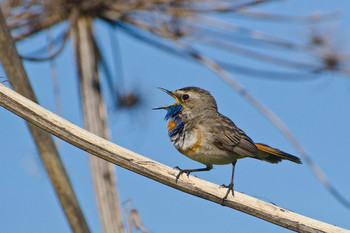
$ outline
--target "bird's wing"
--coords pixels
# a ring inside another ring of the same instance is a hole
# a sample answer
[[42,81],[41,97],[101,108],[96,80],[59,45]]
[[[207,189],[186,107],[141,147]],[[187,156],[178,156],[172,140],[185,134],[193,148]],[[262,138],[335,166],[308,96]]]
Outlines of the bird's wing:
[[213,140],[214,145],[220,149],[227,151],[227,152],[237,154],[243,157],[247,157],[258,158],[258,150],[253,141],[240,129],[228,118],[220,114],[219,115],[220,121],[214,121],[218,124],[213,125],[212,134],[214,141]]

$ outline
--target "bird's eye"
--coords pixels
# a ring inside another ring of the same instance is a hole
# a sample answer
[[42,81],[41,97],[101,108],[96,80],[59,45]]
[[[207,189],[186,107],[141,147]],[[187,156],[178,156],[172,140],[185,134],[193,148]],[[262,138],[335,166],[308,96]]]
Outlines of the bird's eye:
[[189,99],[189,95],[188,94],[184,94],[182,97],[183,100],[185,100]]

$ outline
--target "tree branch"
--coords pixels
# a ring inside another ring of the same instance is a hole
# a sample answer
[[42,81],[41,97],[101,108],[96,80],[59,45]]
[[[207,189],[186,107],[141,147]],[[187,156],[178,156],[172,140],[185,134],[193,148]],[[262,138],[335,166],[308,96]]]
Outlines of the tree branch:
[[[180,177],[177,183],[174,181],[178,171],[167,166],[152,160],[112,143],[85,130],[69,122],[36,104],[8,88],[0,83],[0,105],[28,121],[64,140],[98,157],[134,172],[174,188],[216,203],[221,203],[226,190],[217,185],[198,178],[193,176],[188,177],[184,176]],[[295,213],[291,211],[246,195],[235,191],[235,197],[229,196],[227,200],[224,204],[228,207],[241,211],[289,229],[300,232],[321,232],[344,233],[350,233],[350,231],[345,229],[306,217]]]

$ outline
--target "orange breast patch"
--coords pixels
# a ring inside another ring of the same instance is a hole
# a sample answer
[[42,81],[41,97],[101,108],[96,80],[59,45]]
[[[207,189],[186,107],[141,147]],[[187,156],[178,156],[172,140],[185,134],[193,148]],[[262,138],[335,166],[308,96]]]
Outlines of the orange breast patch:
[[168,133],[169,133],[175,128],[178,123],[175,122],[171,119],[170,119],[167,128],[168,126]]

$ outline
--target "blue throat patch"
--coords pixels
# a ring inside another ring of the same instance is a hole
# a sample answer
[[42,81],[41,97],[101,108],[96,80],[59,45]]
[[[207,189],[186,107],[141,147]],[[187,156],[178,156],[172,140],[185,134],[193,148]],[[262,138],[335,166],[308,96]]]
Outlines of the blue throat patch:
[[169,132],[169,135],[170,137],[176,134],[181,132],[182,131],[184,126],[183,122],[181,122],[181,118],[177,115],[182,111],[182,107],[181,104],[175,104],[170,106],[166,109],[167,111],[167,113],[165,117],[165,120],[169,120],[171,118],[175,123],[179,123]]
[[182,109],[181,103],[180,105],[179,103],[177,104],[172,105],[167,108],[166,107],[167,113],[165,117],[165,120],[167,120],[171,118],[175,121],[175,120],[179,120],[180,119],[176,119],[179,112],[180,113]]

